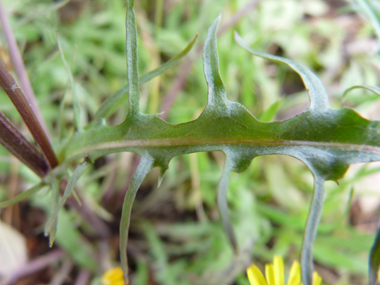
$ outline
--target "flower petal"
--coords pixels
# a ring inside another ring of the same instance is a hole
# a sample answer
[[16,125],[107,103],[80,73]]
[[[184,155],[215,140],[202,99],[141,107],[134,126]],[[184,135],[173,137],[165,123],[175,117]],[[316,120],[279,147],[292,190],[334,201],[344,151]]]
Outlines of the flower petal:
[[290,270],[289,278],[288,281],[287,285],[299,285],[301,282],[301,269],[300,264],[296,261],[294,261]]
[[126,284],[124,282],[122,269],[119,267],[115,267],[117,268],[113,268],[104,273],[101,280],[103,285],[122,285]]
[[284,265],[283,260],[281,256],[275,255],[273,260],[274,272],[275,285],[285,285],[284,278]]
[[322,281],[322,279],[316,271],[314,271],[313,274],[312,281],[312,285],[320,285]]
[[266,264],[265,267],[265,273],[266,279],[268,283],[268,285],[276,285],[275,282],[275,275],[274,266],[271,264]]
[[254,265],[251,265],[247,270],[247,274],[249,281],[251,285],[268,285],[263,275],[258,267]]

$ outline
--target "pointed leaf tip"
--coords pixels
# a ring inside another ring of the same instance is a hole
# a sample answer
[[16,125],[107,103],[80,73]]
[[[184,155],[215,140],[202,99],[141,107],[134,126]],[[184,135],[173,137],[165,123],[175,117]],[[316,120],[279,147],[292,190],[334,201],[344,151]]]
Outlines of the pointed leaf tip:
[[346,90],[345,91],[342,96],[343,98],[351,91],[355,89],[365,89],[380,96],[380,87],[375,86],[363,85],[356,85],[351,87]]
[[162,182],[167,169],[169,168],[165,167],[167,168],[161,167],[160,168],[160,169],[158,181],[157,188],[159,188],[160,187]]
[[122,214],[120,224],[120,246],[119,244],[121,262],[125,283],[129,285],[128,274],[128,261],[126,251],[127,253],[128,233],[129,229],[131,212],[133,203],[137,192],[142,182],[145,177],[153,167],[154,159],[148,154],[142,154],[140,162],[129,184],[129,187],[124,199],[122,210]]
[[324,184],[325,180],[321,176],[316,173],[313,173],[314,177],[314,189],[308,217],[304,233],[301,252],[301,276],[303,284],[308,285],[312,285],[313,265],[313,245],[321,215],[322,211],[324,196]]
[[203,52],[204,68],[204,72],[208,86],[208,103],[206,108],[216,111],[221,114],[228,112],[229,106],[228,107],[229,102],[226,95],[226,91],[219,71],[219,61],[217,48],[216,33],[221,18],[220,14],[214,21],[208,31],[207,38],[206,38]]
[[310,105],[308,109],[321,111],[329,108],[329,101],[327,92],[324,86],[319,78],[310,70],[305,66],[294,61],[286,58],[269,54],[262,52],[256,51],[250,48],[245,41],[241,38],[239,34],[235,31],[234,37],[236,42],[243,48],[249,52],[257,56],[270,60],[287,64],[291,68],[300,76],[304,83],[306,89],[309,95]]

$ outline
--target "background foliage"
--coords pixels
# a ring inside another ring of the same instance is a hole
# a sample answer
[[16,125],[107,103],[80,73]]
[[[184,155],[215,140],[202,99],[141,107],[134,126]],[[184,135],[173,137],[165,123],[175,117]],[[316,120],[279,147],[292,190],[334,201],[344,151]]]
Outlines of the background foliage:
[[[240,11],[245,11],[233,27],[229,26],[218,38],[221,76],[224,80],[230,99],[242,103],[261,120],[272,121],[291,117],[305,110],[309,102],[302,82],[296,74],[285,67],[252,56],[240,48],[233,39],[233,31],[237,30],[254,49],[288,57],[309,67],[320,77],[328,90],[332,107],[351,106],[366,118],[375,119],[378,111],[376,96],[361,91],[353,91],[343,100],[341,96],[344,90],[356,84],[379,85],[380,64],[373,27],[346,1],[263,1],[256,6],[246,1],[138,1],[135,6],[138,21],[140,74],[150,71],[182,50],[198,32],[198,45],[202,44],[212,20],[222,12],[222,28]],[[246,250],[241,256],[234,257],[221,226],[215,202],[217,186],[224,158],[220,152],[188,154],[173,159],[161,187],[156,189],[158,172],[150,173],[139,192],[133,212],[128,254],[133,274],[132,284],[248,284],[243,271],[251,261],[260,264],[270,261],[274,253],[283,255],[289,263],[298,256],[312,191],[312,176],[303,164],[287,156],[257,157],[245,173],[231,175],[228,197],[233,221],[239,244]],[[23,53],[33,87],[51,132],[57,139],[73,132],[73,112],[69,78],[57,49],[56,34],[58,29],[63,51],[74,75],[76,88],[82,110],[82,125],[92,118],[101,102],[126,83],[125,52],[125,1],[72,1],[59,11],[46,12],[54,1],[20,1],[4,2],[11,15],[12,26]],[[57,265],[28,277],[39,282],[49,282],[67,270],[70,276],[64,281],[71,285],[85,269],[89,271],[94,283],[104,270],[118,263],[118,227],[122,200],[132,171],[138,158],[131,153],[120,153],[100,158],[78,183],[77,190],[85,207],[78,212],[74,198],[60,215],[56,249],[61,248],[66,253],[55,261]],[[377,167],[372,165],[356,167],[337,185],[331,182],[326,185],[325,205],[314,252],[317,269],[327,284],[364,284],[369,250],[377,227],[378,195],[375,191]],[[142,109],[149,113],[164,111],[169,122],[180,123],[196,118],[205,106],[207,89],[201,60],[196,46],[182,63],[141,87]],[[20,231],[26,238],[28,255],[32,260],[50,252],[42,227],[50,201],[47,193],[40,193],[28,202],[2,211],[2,220]],[[1,172],[0,199],[8,198],[38,181],[32,173],[1,149]],[[0,97],[0,109],[15,122],[22,122],[3,92]],[[108,120],[115,126],[125,118],[128,104],[121,104]],[[6,45],[1,37],[1,59],[12,69]],[[90,222],[87,215],[98,216],[101,222]],[[65,102],[64,112],[60,112],[62,98]],[[62,147],[56,139],[55,149]],[[370,197],[370,205],[364,197]]]

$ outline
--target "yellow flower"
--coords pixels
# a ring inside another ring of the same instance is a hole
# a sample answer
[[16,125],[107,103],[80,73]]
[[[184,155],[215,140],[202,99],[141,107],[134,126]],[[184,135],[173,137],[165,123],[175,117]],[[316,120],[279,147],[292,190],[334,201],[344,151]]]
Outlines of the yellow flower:
[[116,267],[109,270],[104,273],[101,279],[102,284],[105,285],[125,285],[123,274],[121,267]]
[[[284,265],[282,257],[278,256],[274,256],[273,260],[273,264],[266,264],[265,268],[265,272],[266,280],[260,270],[256,265],[252,265],[247,269],[247,273],[249,281],[251,285],[285,285],[284,270]],[[290,271],[289,277],[287,285],[302,285],[301,280],[301,269],[300,264],[296,261],[294,261]],[[319,276],[317,272],[314,272],[313,275],[312,285],[320,285],[322,281],[321,277]]]

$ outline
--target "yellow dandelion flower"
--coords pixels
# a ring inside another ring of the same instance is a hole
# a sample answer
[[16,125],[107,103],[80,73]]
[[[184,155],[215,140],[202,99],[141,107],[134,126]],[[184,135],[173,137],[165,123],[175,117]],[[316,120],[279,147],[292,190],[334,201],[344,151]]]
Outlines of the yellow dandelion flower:
[[120,266],[115,268],[112,268],[104,273],[101,279],[102,284],[105,285],[125,285],[124,279],[123,276],[123,272]]
[[[254,265],[252,265],[247,269],[247,273],[249,281],[251,285],[285,285],[284,270],[284,265],[282,257],[278,256],[274,256],[273,260],[273,264],[266,264],[265,269],[265,273],[266,279],[258,267]],[[290,272],[288,280],[287,285],[302,285],[301,280],[301,269],[300,264],[296,261],[294,261],[292,266]],[[322,281],[321,277],[319,276],[317,272],[314,272],[313,275],[312,285],[320,285]]]

